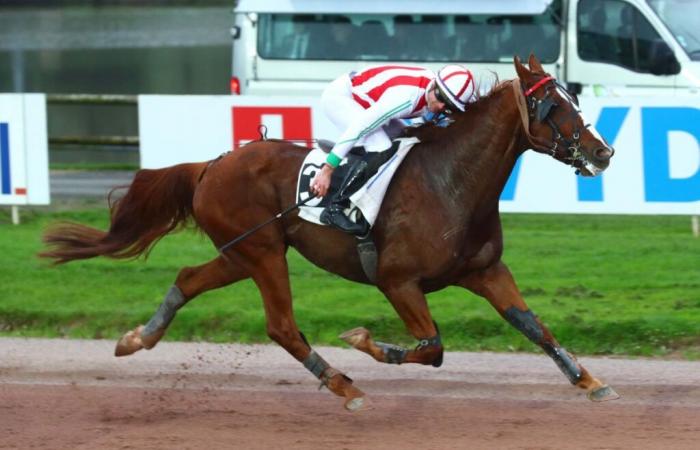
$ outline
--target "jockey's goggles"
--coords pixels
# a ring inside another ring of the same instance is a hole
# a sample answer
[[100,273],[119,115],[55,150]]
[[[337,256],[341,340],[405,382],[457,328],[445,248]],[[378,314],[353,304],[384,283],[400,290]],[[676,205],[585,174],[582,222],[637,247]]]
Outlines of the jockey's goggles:
[[433,90],[436,100],[441,103],[445,105],[442,112],[446,114],[452,114],[452,111],[458,109],[452,103],[449,99],[439,88],[436,84]]

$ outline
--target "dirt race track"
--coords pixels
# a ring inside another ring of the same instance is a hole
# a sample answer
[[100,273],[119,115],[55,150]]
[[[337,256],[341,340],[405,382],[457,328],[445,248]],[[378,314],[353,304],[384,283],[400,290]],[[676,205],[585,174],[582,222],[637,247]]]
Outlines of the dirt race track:
[[261,346],[161,343],[154,349],[123,358],[112,357],[114,342],[2,338],[0,342],[0,448],[93,449],[401,449],[666,449],[700,449],[700,362],[582,358],[581,362],[595,375],[610,383],[624,398],[598,405],[587,400],[585,393],[572,387],[549,359],[538,355],[477,353],[447,353],[442,368],[381,365],[356,350],[320,347],[316,349],[334,366],[345,371],[370,398],[372,408],[351,414],[343,409],[341,399],[318,389],[318,382],[299,364],[277,346]]

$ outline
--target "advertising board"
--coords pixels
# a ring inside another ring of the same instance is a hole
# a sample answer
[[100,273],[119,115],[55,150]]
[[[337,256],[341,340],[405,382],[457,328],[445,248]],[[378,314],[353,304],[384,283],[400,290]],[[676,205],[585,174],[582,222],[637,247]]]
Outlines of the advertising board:
[[48,204],[50,200],[49,189],[46,113],[45,95],[41,94],[0,94],[0,205],[11,205]]
[[[648,214],[673,214],[700,215],[700,111],[694,99],[672,98],[581,98],[581,106],[586,118],[617,150],[607,171],[594,179],[575,176],[573,169],[534,151],[526,151],[517,163],[501,197],[501,210],[507,212]],[[163,167],[179,163],[212,159],[249,141],[259,139],[259,127],[262,123],[267,129],[267,137],[296,140],[305,145],[311,145],[313,139],[336,139],[340,133],[325,117],[318,101],[306,98],[284,97],[277,98],[246,96],[141,96],[139,100],[141,147],[141,163],[144,168]]]

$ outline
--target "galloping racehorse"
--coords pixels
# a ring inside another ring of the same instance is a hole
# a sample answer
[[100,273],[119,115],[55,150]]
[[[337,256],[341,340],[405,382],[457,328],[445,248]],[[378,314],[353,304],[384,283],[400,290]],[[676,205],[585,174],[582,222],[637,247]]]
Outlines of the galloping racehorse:
[[[594,176],[606,168],[614,151],[594,129],[584,122],[575,101],[543,68],[532,54],[527,69],[516,56],[514,62],[518,78],[500,83],[463,113],[453,114],[454,123],[446,128],[425,125],[414,131],[421,142],[411,150],[396,173],[372,232],[378,252],[376,285],[387,298],[418,343],[413,350],[374,341],[367,329],[358,328],[340,335],[348,343],[383,363],[415,363],[440,366],[443,352],[437,325],[432,319],[424,294],[450,286],[461,286],[487,299],[502,317],[545,351],[573,384],[586,390],[594,402],[619,398],[615,391],[595,378],[562,347],[524,301],[507,266],[501,260],[503,247],[498,199],[519,155],[530,147],[578,169],[583,175]],[[103,255],[112,258],[130,258],[146,253],[159,239],[192,217],[218,248],[295,202],[298,169],[309,149],[280,140],[255,141],[212,162],[182,164],[159,170],[139,170],[125,195],[111,205],[111,224],[107,233],[78,224],[60,224],[49,229],[43,237],[50,248],[40,255],[60,263]],[[344,397],[346,408],[353,410],[363,407],[364,395],[347,376],[332,367],[310,346],[294,320],[286,253],[292,245],[313,264],[353,281],[370,284],[357,254],[355,238],[330,228],[303,221],[290,213],[233,246],[227,246],[216,258],[200,266],[183,268],[150,322],[123,335],[115,350],[118,357],[157,345],[179,308],[203,292],[252,277],[263,297],[268,335],[322,381],[334,394]]]

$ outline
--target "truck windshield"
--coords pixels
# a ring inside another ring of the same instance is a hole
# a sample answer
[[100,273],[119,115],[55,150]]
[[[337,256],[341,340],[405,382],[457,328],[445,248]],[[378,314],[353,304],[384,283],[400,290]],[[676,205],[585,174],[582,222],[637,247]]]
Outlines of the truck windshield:
[[257,52],[262,58],[284,60],[436,61],[441,62],[456,61],[496,62],[512,60],[514,53],[526,59],[532,51],[544,62],[553,62],[558,58],[560,50],[560,29],[556,18],[562,3],[556,0],[545,13],[535,16],[452,15],[444,16],[399,14],[395,15],[337,14],[259,14]]
[[647,0],[650,5],[665,23],[680,44],[688,54],[691,59],[695,61],[700,61],[700,16],[698,13],[698,2],[694,0]]

